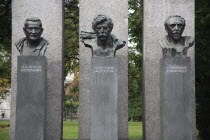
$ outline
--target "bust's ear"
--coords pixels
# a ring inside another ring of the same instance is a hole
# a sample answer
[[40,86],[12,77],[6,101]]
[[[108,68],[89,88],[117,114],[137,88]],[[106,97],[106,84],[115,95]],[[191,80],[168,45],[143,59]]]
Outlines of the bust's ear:
[[24,27],[23,26],[23,30],[26,35],[26,28]]
[[41,28],[41,33],[43,33],[44,28]]
[[169,27],[165,26],[165,30],[168,34],[168,28]]
[[109,34],[111,34],[113,28],[112,28],[108,30]]
[[185,24],[182,29],[182,32],[184,32],[185,26]]

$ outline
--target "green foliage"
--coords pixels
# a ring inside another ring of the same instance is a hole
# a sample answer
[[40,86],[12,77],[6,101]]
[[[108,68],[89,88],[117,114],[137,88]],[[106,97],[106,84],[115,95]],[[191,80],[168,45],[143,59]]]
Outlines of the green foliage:
[[130,98],[129,103],[129,121],[141,121],[142,119],[142,101],[141,96],[138,96],[134,98]]
[[67,72],[73,73],[76,68],[78,67],[79,53],[79,8],[78,4],[79,4],[78,0],[72,0],[71,3],[65,5],[65,23],[64,28],[65,26],[64,35],[65,40],[64,57],[64,62],[65,72],[65,76],[69,73]]
[[78,101],[73,101],[71,102],[70,100],[66,100],[65,103],[66,108],[68,108],[72,107],[75,113],[76,111],[77,107],[78,109],[79,103]]
[[196,68],[196,104],[197,102],[196,109],[196,119],[197,127],[199,130],[199,134],[202,140],[208,140],[210,137],[210,107],[210,85],[209,87],[210,79],[210,73],[209,69],[210,63],[210,46],[209,48],[210,40],[210,1],[208,0],[196,0],[196,16],[195,22],[196,28],[196,32],[195,36],[196,40],[195,50],[196,54]]
[[128,17],[129,23],[128,22],[129,26],[129,41],[135,44],[135,47],[134,48],[139,52],[141,52],[142,44],[142,1],[140,0],[130,0],[128,1],[129,5],[129,13]]
[[68,101],[65,101],[65,104],[66,108],[70,108],[71,107],[71,103],[70,100],[66,100]]
[[142,85],[142,66],[141,68],[142,62],[142,42],[141,44],[142,36],[142,4],[140,0],[129,0],[129,41],[132,45],[129,48],[128,61],[129,59],[128,66],[128,77],[129,103],[129,120],[141,120],[142,116],[142,111],[141,113],[142,107],[141,95],[142,91],[141,87]]
[[64,102],[64,107],[65,107],[64,111],[66,111],[66,115],[65,113],[66,117],[67,120],[67,115],[70,115],[70,113],[78,113],[79,101],[77,101],[73,100],[73,96],[69,95],[71,96],[67,95],[65,95]]
[[10,83],[8,80],[9,79],[1,78],[0,79],[0,103],[1,105],[1,100],[6,99],[7,96],[9,91]]
[[79,102],[78,101],[74,101],[73,104],[74,111],[72,112],[76,113],[79,106]]
[[1,104],[1,100],[5,99],[7,97],[11,84],[10,85],[11,79],[11,55],[10,48],[11,50],[10,43],[10,39],[6,38],[2,38],[0,44],[0,102]]
[[1,101],[1,100],[6,98],[7,96],[8,90],[10,89],[11,75],[11,14],[10,9],[8,6],[10,3],[5,0],[1,0],[3,1],[0,1],[0,38],[0,103]]
[[11,0],[0,0],[0,17],[2,17],[8,15],[10,13],[11,5]]

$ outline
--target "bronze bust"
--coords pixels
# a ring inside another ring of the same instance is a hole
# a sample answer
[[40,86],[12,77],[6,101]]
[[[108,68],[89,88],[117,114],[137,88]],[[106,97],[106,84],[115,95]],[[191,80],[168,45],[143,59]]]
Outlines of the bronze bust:
[[182,34],[185,28],[185,19],[182,17],[178,15],[172,15],[174,16],[169,16],[166,20],[164,26],[165,24],[165,29],[168,35],[167,34],[164,38],[160,40],[160,44],[162,48],[164,57],[165,56],[180,57],[186,57],[188,49],[194,45],[194,39],[190,36],[182,36]]
[[115,54],[118,49],[120,49],[125,46],[126,42],[118,39],[114,36],[116,35],[111,34],[111,32],[113,28],[113,24],[112,19],[107,16],[103,15],[97,15],[99,16],[95,17],[92,23],[92,27],[94,31],[95,32],[88,32],[82,31],[81,34],[81,42],[83,42],[85,46],[91,48],[92,50],[92,56],[95,57],[115,57]]
[[42,24],[41,20],[40,19],[35,17],[31,17],[31,18],[26,19],[24,28],[23,29],[24,32],[26,36],[15,43],[16,46],[18,51],[19,51],[20,55],[29,56],[44,56],[48,45],[49,44],[47,40],[42,37],[41,36],[43,31]]

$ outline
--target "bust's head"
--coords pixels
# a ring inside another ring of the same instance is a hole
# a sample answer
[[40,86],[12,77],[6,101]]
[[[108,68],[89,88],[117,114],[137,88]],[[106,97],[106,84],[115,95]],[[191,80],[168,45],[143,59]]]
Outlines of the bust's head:
[[169,37],[175,41],[178,41],[180,39],[185,28],[185,19],[183,17],[176,15],[172,16],[169,16],[166,20],[164,25]]
[[92,27],[95,32],[96,32],[98,40],[102,42],[106,42],[109,38],[112,30],[113,28],[113,24],[112,19],[107,16],[103,15],[97,15],[99,16],[95,17],[92,23]]
[[26,36],[26,39],[31,42],[36,42],[40,40],[43,30],[42,25],[42,23],[40,19],[36,17],[30,17],[32,18],[27,18],[25,22],[25,25],[23,29]]

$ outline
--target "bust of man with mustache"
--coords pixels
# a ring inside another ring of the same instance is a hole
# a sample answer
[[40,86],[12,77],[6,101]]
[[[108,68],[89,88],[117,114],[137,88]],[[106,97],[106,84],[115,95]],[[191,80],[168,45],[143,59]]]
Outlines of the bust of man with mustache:
[[81,42],[83,42],[85,46],[91,48],[92,50],[92,56],[95,57],[115,57],[115,54],[118,49],[120,49],[125,46],[126,42],[116,38],[115,35],[111,34],[111,32],[113,28],[113,24],[112,19],[107,16],[103,15],[99,15],[93,20],[92,25],[92,27],[94,31],[94,33],[92,32],[88,32],[82,31],[81,34]]
[[194,39],[190,36],[182,36],[182,34],[185,28],[185,20],[183,17],[176,15],[172,16],[169,16],[166,20],[164,26],[165,24],[165,29],[168,34],[161,40],[160,39],[160,44],[163,50],[163,55],[166,56],[170,56],[174,57],[176,56],[180,57],[187,56],[187,53],[188,49],[194,45]]
[[23,29],[24,32],[26,36],[15,43],[16,46],[18,51],[19,51],[20,55],[29,56],[44,56],[48,45],[49,44],[47,40],[42,37],[41,36],[43,31],[42,24],[41,20],[40,19],[35,17],[31,17],[31,18],[26,19],[24,28]]

